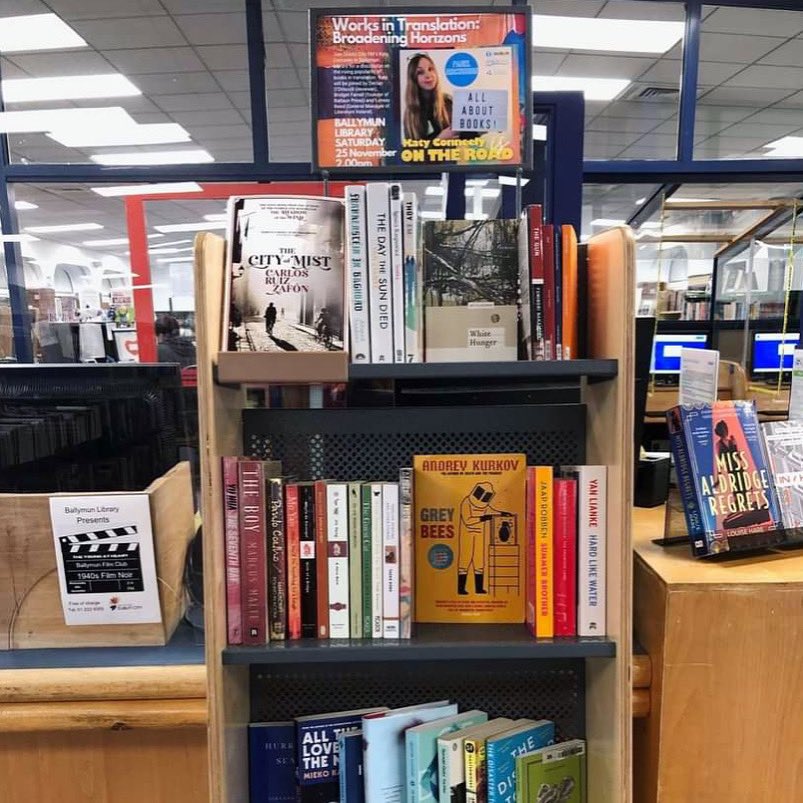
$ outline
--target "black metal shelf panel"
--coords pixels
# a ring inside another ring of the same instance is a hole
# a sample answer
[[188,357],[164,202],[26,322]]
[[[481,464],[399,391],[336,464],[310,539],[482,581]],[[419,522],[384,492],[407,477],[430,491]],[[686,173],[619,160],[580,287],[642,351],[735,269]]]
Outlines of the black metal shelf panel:
[[305,639],[273,642],[264,646],[239,646],[226,648],[222,655],[223,663],[229,665],[256,665],[325,663],[329,664],[406,661],[492,661],[603,658],[616,656],[615,641],[603,638],[573,638],[533,639],[522,625],[416,625],[416,636],[408,640],[356,639],[328,640]]

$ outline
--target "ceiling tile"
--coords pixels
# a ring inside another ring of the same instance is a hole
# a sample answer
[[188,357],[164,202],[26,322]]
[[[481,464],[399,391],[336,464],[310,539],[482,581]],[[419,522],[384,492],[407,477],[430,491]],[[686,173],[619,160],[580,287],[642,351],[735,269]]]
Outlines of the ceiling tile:
[[614,3],[608,2],[597,16],[607,18],[645,20],[681,21],[684,17],[682,4],[678,3],[646,3],[640,0],[621,0]]
[[681,69],[681,63],[680,61],[663,58],[656,61],[639,77],[639,82],[644,83],[677,86],[679,82]]
[[308,107],[309,101],[306,93],[298,89],[290,89],[286,90],[272,90],[267,93],[269,114],[272,109],[301,106]]
[[291,66],[291,58],[290,53],[285,44],[281,42],[266,43],[266,65],[267,69],[276,68],[282,69]]
[[308,15],[304,12],[297,12],[281,12],[278,16],[279,25],[284,35],[284,41],[295,43],[309,43]]
[[21,15],[27,15],[47,13],[53,10],[39,0],[0,0],[0,18]]
[[287,69],[266,69],[266,85],[268,89],[282,89],[301,88],[301,83],[298,76],[298,73],[294,67]]
[[244,91],[248,89],[249,85],[249,79],[247,71],[243,70],[228,70],[226,71],[215,71],[214,76],[222,88],[227,91]]
[[271,126],[276,122],[309,122],[310,118],[310,110],[308,105],[293,107],[287,107],[282,109],[280,114],[278,114],[273,117],[269,114],[269,126]]
[[209,45],[195,47],[196,51],[208,68],[212,70],[227,70],[239,68],[243,69],[247,68],[248,62],[247,45]]
[[796,110],[792,109],[782,109],[775,107],[758,110],[744,122],[757,122],[775,125],[785,124],[797,126],[803,126],[803,114]]
[[787,66],[799,66],[803,61],[803,38],[797,38],[781,45],[761,59],[759,63],[763,64]]
[[75,21],[72,27],[94,48],[100,50],[108,50],[138,48],[159,48],[185,44],[182,34],[174,23],[169,18],[153,16],[149,17]]
[[157,103],[164,110],[170,112],[196,111],[202,109],[211,111],[225,109],[232,110],[232,104],[224,92],[166,95],[158,96]]
[[536,12],[540,14],[548,14],[562,16],[574,16],[587,17],[597,16],[601,9],[605,6],[606,0],[587,0],[582,3],[578,3],[577,0],[538,0]]
[[197,125],[227,125],[233,122],[239,123],[240,119],[233,110],[211,110],[199,105],[196,111],[191,111],[173,112],[171,116],[174,121],[187,128]]
[[186,73],[161,73],[150,75],[143,75],[136,79],[138,85],[148,96],[170,95],[179,94],[216,92],[220,91],[220,87],[209,72],[188,72]]
[[277,14],[271,11],[263,11],[263,31],[264,41],[267,43],[280,42],[284,42],[284,37],[278,23],[278,18]]
[[657,120],[642,118],[602,117],[598,116],[591,121],[586,127],[586,131],[605,132],[619,132],[632,134],[636,133],[641,134],[652,130],[661,131],[664,124],[660,124]]
[[[138,49],[106,51],[105,55],[111,63],[127,76],[136,76],[160,73],[173,73],[200,72],[204,71],[204,66],[191,47],[174,47],[161,49]],[[142,89],[141,82],[134,79],[138,86]]]
[[705,97],[698,100],[696,111],[696,121],[726,122],[734,122],[746,118],[755,111],[742,107],[730,107],[719,105],[705,105]]
[[231,123],[226,125],[195,125],[192,132],[194,139],[200,142],[215,140],[226,139],[237,137],[250,138],[251,133],[249,127],[244,124],[235,124]]
[[28,73],[6,58],[0,58],[0,68],[2,71],[3,78],[23,78],[28,76]]
[[[31,77],[45,77],[90,74],[94,74],[111,71],[109,63],[100,54],[90,50],[73,50],[69,51],[50,51],[37,53],[15,54],[9,57],[15,64]],[[5,67],[2,75],[6,77]]]
[[608,78],[616,78],[635,79],[651,67],[654,63],[654,59],[644,58],[625,57],[614,55],[579,55],[571,54],[566,57],[557,74],[568,76],[590,76]]
[[788,108],[803,108],[803,91],[790,95],[777,103],[778,106]]
[[[765,55],[778,46],[781,42],[776,38],[758,35],[732,35],[708,32],[704,30],[700,40],[700,57],[701,61],[723,62],[749,64]],[[763,31],[762,27],[756,30]]]
[[154,124],[169,123],[173,122],[172,117],[163,112],[132,112],[132,116],[138,124]]
[[790,123],[771,124],[763,120],[760,114],[748,121],[736,123],[726,129],[723,135],[731,137],[755,138],[766,143],[780,139],[803,125],[803,119],[799,120],[797,125]]
[[754,65],[747,68],[726,82],[725,86],[742,87],[756,87],[760,88],[797,90],[803,87],[803,68],[797,67],[760,66]]
[[227,96],[237,109],[250,108],[251,101],[250,96],[250,92],[239,92],[228,92]]
[[718,9],[706,18],[703,31],[714,31],[728,33],[746,34],[751,35],[758,31],[765,35],[787,38],[799,34],[803,28],[803,19],[799,12],[770,10],[761,8],[732,8],[728,7]]
[[197,14],[183,15],[175,17],[177,23],[189,42],[194,45],[241,44],[245,44],[247,39],[245,15],[241,13],[224,13],[219,14]]
[[214,13],[218,13],[231,12],[234,6],[242,7],[243,3],[238,0],[205,0],[160,0],[169,13],[173,14]]
[[667,103],[648,101],[627,101],[619,100],[608,104],[601,113],[604,117],[639,117],[647,119],[664,120],[677,112],[677,102]]
[[704,87],[706,86],[713,87],[717,86],[731,78],[744,68],[743,64],[719,62],[700,62],[698,69],[698,86]]
[[[165,14],[165,10],[159,0],[126,0],[122,3],[118,0],[48,0],[49,9],[64,19],[72,21],[87,19],[107,19],[112,17],[125,18]],[[13,0],[13,5],[20,4]]]
[[547,75],[552,75],[556,74],[567,55],[567,51],[558,52],[539,49],[534,49],[532,59],[532,68],[534,74]]
[[746,107],[761,108],[779,101],[790,94],[789,89],[765,89],[731,86],[723,86],[710,90],[705,90],[698,102],[708,105],[723,105],[732,106],[740,104]]

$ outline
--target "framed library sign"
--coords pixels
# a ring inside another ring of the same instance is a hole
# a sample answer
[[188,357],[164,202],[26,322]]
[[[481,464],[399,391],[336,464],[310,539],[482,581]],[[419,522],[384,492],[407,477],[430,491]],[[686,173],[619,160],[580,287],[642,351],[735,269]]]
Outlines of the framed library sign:
[[365,170],[394,173],[434,168],[440,171],[530,167],[532,159],[531,132],[532,103],[531,82],[530,10],[526,7],[479,7],[455,14],[432,8],[375,8],[348,13],[333,9],[310,9],[311,79],[313,169],[321,171]]

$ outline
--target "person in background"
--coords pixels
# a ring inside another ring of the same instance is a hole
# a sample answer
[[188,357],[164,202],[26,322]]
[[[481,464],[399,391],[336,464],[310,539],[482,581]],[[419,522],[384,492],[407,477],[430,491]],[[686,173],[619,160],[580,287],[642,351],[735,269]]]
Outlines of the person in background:
[[175,317],[165,314],[157,317],[155,327],[158,343],[158,361],[168,363],[178,363],[183,367],[196,364],[196,347],[191,339],[180,335],[179,330],[179,324]]

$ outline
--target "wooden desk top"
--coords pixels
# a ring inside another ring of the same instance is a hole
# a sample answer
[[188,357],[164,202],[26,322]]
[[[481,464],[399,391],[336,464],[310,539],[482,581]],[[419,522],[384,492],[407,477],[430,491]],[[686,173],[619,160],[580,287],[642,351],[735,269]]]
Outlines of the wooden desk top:
[[635,556],[651,569],[668,585],[675,587],[690,587],[726,585],[803,584],[803,548],[783,552],[763,553],[747,557],[713,561],[693,559],[688,543],[666,548],[652,543],[652,539],[662,538],[664,529],[664,505],[653,508],[633,508],[633,540]]
[[[755,401],[760,420],[779,420],[787,415],[789,406],[790,388],[786,387],[781,388],[780,392],[768,386],[752,385],[748,387],[748,398]],[[663,422],[663,416],[666,411],[678,403],[678,389],[674,387],[659,387],[647,396],[645,411],[645,422],[650,423]]]

